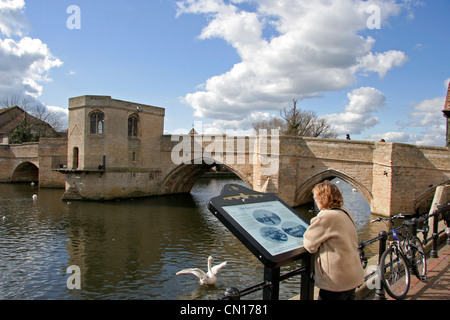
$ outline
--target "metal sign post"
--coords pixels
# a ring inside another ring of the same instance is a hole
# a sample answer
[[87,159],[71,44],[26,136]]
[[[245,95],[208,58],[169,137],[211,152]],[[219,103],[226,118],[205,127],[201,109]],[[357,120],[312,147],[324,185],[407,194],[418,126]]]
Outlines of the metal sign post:
[[280,267],[289,263],[302,259],[305,271],[302,275],[302,288],[304,283],[305,287],[301,289],[305,294],[311,291],[311,284],[308,280],[310,273],[310,260],[309,253],[303,248],[303,235],[309,225],[307,221],[274,194],[260,193],[237,184],[227,184],[223,189],[220,195],[210,200],[208,208],[264,265],[264,281],[271,284],[263,288],[263,299],[276,300],[279,296],[279,282],[283,280],[280,274]]

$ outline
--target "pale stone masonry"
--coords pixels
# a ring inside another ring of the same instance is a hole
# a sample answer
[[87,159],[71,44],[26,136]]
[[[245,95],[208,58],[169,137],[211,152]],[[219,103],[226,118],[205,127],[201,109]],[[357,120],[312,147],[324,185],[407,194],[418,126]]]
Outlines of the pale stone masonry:
[[67,139],[63,138],[41,138],[39,142],[31,143],[26,143],[18,145],[12,145],[6,144],[0,145],[0,182],[39,182],[39,187],[58,188],[63,188],[65,185],[65,175],[54,170],[64,166],[67,158]]
[[108,96],[81,96],[69,100],[69,118],[68,139],[43,139],[38,143],[16,145],[0,144],[0,182],[34,181],[38,178],[40,187],[65,187],[64,199],[93,200],[103,200],[184,193],[189,192],[199,177],[216,164],[223,165],[236,174],[251,188],[258,191],[275,193],[292,207],[312,201],[311,189],[323,180],[338,177],[346,181],[359,191],[371,206],[372,213],[388,216],[400,213],[425,212],[430,205],[434,192],[438,186],[450,185],[450,152],[448,147],[417,146],[398,143],[281,136],[271,133],[246,137],[227,135],[203,135],[194,133],[183,135],[164,135],[164,118],[165,112],[163,108],[113,99]]
[[[450,164],[449,149],[444,147],[424,147],[397,143],[358,141],[280,136],[271,137],[279,142],[276,148],[269,143],[272,149],[262,150],[259,136],[248,137],[212,136],[194,134],[175,137],[163,135],[164,109],[152,106],[117,100],[107,96],[83,96],[69,99],[68,162],[66,172],[66,188],[65,199],[78,199],[99,200],[182,193],[188,192],[201,174],[217,163],[224,164],[254,190],[275,193],[292,206],[304,204],[312,200],[311,189],[324,179],[341,178],[353,185],[369,203],[374,214],[389,215],[404,212],[413,212],[428,205],[437,186],[448,184],[450,176]],[[266,155],[277,161],[277,170],[269,174],[264,174],[266,167],[261,161]],[[191,160],[184,163],[174,163],[174,149],[180,156]],[[182,141],[187,141],[188,148],[179,148]]]

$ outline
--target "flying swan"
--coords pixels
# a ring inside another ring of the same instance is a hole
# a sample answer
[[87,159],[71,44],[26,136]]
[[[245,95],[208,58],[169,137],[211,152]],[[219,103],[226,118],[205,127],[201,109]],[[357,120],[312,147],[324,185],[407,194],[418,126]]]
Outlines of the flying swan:
[[199,284],[202,285],[213,285],[217,282],[217,278],[216,276],[220,269],[226,265],[227,263],[226,261],[219,264],[213,267],[211,267],[212,262],[214,257],[210,256],[208,258],[208,269],[207,273],[197,268],[192,268],[184,269],[176,273],[176,275],[185,274],[191,273],[192,274],[199,278]]

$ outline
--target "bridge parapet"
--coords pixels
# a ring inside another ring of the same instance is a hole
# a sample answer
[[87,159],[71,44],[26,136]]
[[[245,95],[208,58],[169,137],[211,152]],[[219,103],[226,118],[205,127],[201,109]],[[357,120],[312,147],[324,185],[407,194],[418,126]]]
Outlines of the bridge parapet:
[[41,138],[39,142],[18,144],[19,145],[0,145],[0,182],[39,182],[39,187],[63,188],[65,184],[65,176],[59,173],[53,171],[54,159],[57,156],[60,163],[67,163],[67,139],[56,138],[50,139]]
[[275,193],[292,207],[311,201],[311,191],[314,185],[324,180],[339,177],[354,186],[370,204],[373,213],[388,215],[416,210],[427,197],[428,193],[439,185],[448,181],[450,176],[449,148],[420,147],[402,144],[348,140],[280,136],[276,133],[262,134],[246,137],[227,135],[163,135],[164,109],[156,107],[112,99],[106,96],[84,96],[69,99],[68,160],[66,182],[66,193],[82,199],[105,199],[189,192],[198,177],[213,165],[222,164],[235,173],[254,190]]
[[280,137],[280,150],[279,195],[290,205],[295,206],[311,202],[312,198],[311,191],[314,185],[326,179],[331,179],[338,177],[346,181],[359,191],[369,203],[373,213],[387,216],[402,212],[416,212],[425,200],[429,198],[436,187],[448,181],[450,177],[450,164],[449,149],[444,147],[430,147],[393,143],[313,138],[287,137]]

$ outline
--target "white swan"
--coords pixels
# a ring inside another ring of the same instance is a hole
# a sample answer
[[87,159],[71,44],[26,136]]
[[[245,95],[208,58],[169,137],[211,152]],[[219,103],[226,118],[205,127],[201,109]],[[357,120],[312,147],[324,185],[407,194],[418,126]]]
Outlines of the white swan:
[[199,280],[200,285],[213,285],[217,282],[217,278],[216,276],[220,269],[226,265],[227,263],[226,261],[219,264],[213,267],[211,267],[212,262],[214,257],[210,256],[208,258],[208,269],[207,273],[197,268],[192,268],[184,269],[176,273],[176,275],[192,273],[190,274],[193,274],[200,279]]
[[32,198],[33,200],[37,200],[37,195],[35,194],[33,194]]

